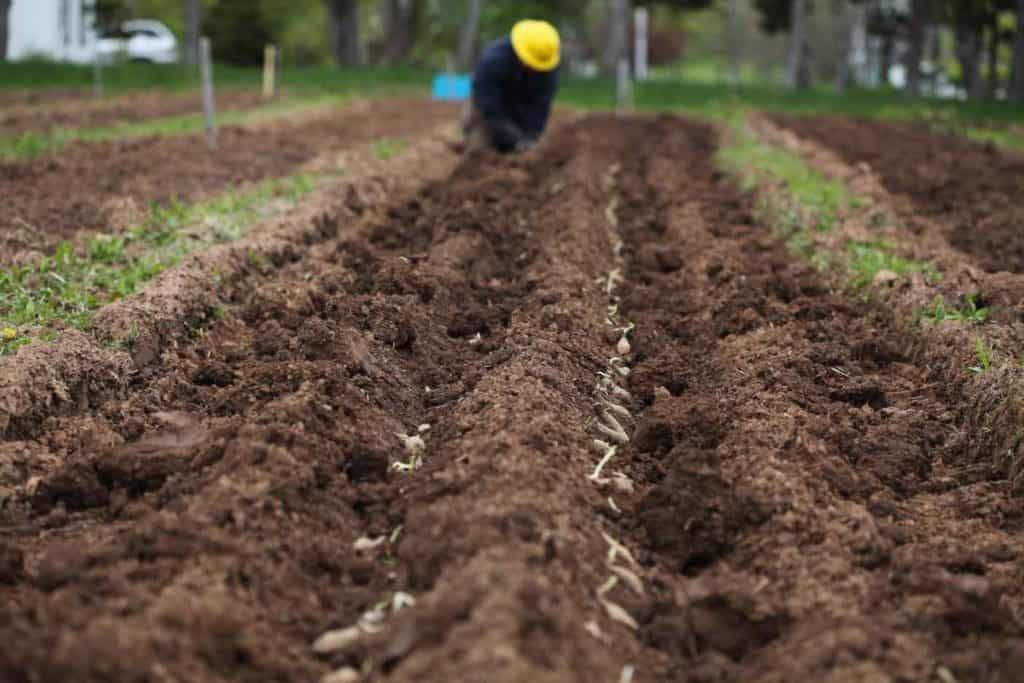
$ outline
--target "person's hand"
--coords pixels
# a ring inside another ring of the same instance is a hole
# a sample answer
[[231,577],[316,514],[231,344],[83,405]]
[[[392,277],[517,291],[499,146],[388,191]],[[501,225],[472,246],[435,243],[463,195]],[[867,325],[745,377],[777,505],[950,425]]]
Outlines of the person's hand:
[[525,139],[521,139],[515,144],[514,151],[518,153],[523,153],[528,151],[534,147],[535,143],[533,140]]

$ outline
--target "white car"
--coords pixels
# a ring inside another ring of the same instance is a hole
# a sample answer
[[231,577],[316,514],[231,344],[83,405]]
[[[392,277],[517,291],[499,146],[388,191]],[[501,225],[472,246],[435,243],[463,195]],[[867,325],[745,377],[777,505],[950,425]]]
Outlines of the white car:
[[162,22],[152,20],[138,19],[124,22],[117,29],[104,33],[98,41],[97,48],[101,62],[109,64],[120,59],[137,62],[145,62],[157,64],[170,64],[177,63],[179,58],[179,48],[177,38]]

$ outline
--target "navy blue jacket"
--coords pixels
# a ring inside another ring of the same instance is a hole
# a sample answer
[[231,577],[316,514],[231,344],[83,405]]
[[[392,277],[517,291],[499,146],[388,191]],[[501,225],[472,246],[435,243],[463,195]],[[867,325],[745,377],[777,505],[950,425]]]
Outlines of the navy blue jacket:
[[548,122],[557,87],[557,69],[550,72],[539,72],[531,69],[521,63],[508,36],[489,45],[482,55],[473,77],[473,100],[490,129],[494,146],[500,151],[506,152],[514,149],[519,142],[534,142],[541,136]]

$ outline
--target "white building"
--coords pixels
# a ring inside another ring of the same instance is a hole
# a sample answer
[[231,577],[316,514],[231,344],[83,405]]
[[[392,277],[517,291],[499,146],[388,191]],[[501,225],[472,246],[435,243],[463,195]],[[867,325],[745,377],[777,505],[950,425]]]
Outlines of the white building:
[[90,62],[94,59],[97,39],[94,16],[93,0],[14,0],[9,15],[9,35],[8,58],[14,60],[35,57],[43,57],[48,59],[81,63]]

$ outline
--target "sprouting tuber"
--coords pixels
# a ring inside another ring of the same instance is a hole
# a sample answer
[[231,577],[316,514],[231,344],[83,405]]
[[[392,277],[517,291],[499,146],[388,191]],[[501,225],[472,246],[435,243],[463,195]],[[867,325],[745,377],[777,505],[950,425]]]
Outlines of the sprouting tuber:
[[629,437],[616,418],[611,415],[608,411],[605,410],[600,412],[600,416],[604,420],[604,424],[598,422],[597,427],[600,432],[612,441],[620,445],[626,445],[629,441]]
[[413,457],[421,456],[426,451],[426,445],[423,439],[418,434],[410,435],[395,432],[395,436],[399,438],[402,442],[407,454]]

